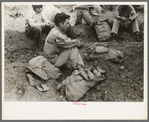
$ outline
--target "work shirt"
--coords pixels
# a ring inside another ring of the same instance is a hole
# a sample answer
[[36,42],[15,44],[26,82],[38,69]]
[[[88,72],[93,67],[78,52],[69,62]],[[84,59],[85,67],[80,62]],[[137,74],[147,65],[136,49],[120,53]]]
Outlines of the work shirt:
[[45,42],[44,49],[44,54],[46,57],[47,58],[52,62],[50,63],[53,63],[57,61],[59,55],[63,50],[74,47],[76,43],[74,42],[77,40],[73,39],[75,40],[70,40],[72,39],[68,38],[66,34],[62,33],[60,29],[56,26],[50,31],[50,32],[47,37]]
[[122,5],[118,5],[117,7],[116,5],[115,14],[116,15],[118,15],[122,17],[126,17],[127,19],[131,16],[129,15],[133,16],[136,15],[135,9],[134,9],[132,5],[126,5],[128,6],[124,9],[123,10]]
[[37,27],[41,25],[41,23],[48,23],[48,20],[47,19],[42,12],[40,13],[36,13],[33,9],[29,11],[26,17],[26,28],[31,27]]

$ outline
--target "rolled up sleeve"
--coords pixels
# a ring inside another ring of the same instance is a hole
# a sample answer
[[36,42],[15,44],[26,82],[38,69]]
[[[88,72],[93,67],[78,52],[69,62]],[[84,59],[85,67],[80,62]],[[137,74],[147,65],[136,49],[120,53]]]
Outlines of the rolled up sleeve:
[[56,35],[56,43],[59,47],[66,48],[71,48],[75,46],[76,46],[76,41],[71,39],[64,35],[59,32],[57,32]]

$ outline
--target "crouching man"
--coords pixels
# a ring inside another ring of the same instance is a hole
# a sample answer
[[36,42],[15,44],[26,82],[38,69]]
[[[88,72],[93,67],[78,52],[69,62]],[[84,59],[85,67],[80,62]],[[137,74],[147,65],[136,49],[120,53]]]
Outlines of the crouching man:
[[118,34],[119,26],[125,26],[127,28],[133,27],[132,28],[133,33],[135,36],[136,39],[139,34],[139,29],[137,19],[137,15],[135,10],[132,5],[118,5],[115,10],[115,19],[113,25],[112,32],[111,30],[111,35],[112,39],[114,39],[115,40]]
[[33,9],[28,12],[26,20],[26,26],[25,33],[26,31],[26,36],[33,38],[37,41],[37,47],[39,46],[43,48],[42,33],[48,34],[50,30],[52,27],[51,23],[48,20],[44,15],[42,12],[42,9],[43,5],[32,5],[32,7]]
[[54,21],[56,26],[50,31],[46,39],[45,45],[44,46],[44,50],[43,52],[45,57],[53,64],[57,67],[60,67],[65,64],[67,67],[71,68],[71,67],[75,68],[76,63],[83,64],[84,64],[82,59],[77,48],[80,44],[80,42],[76,39],[71,39],[67,37],[66,32],[69,26],[69,24],[70,16],[64,13],[59,13],[55,16],[55,20]]

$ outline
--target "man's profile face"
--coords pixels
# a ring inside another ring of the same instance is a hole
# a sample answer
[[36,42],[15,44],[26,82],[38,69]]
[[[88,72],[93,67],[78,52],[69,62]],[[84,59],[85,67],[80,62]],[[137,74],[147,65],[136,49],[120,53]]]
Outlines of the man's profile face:
[[69,24],[70,18],[68,18],[68,20],[67,18],[63,24],[62,24],[61,28],[66,32],[70,24],[70,22]]
[[41,13],[43,9],[42,7],[40,8],[36,8],[35,11],[37,13]]

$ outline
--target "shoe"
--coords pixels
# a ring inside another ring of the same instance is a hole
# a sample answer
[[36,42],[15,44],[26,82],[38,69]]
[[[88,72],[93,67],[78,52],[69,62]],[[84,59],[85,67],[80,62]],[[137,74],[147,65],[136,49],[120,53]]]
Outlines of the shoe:
[[47,84],[44,83],[38,84],[34,78],[33,75],[28,72],[26,72],[27,78],[28,76],[29,84],[29,85],[34,87],[38,90],[42,92],[48,91],[49,90],[49,86],[48,88]]
[[117,34],[113,33],[111,33],[110,38],[112,42],[116,42],[117,40]]
[[136,41],[140,41],[140,33],[138,31],[134,33],[134,38]]
[[58,84],[56,89],[59,90],[60,90],[63,85],[64,84],[60,83]]

